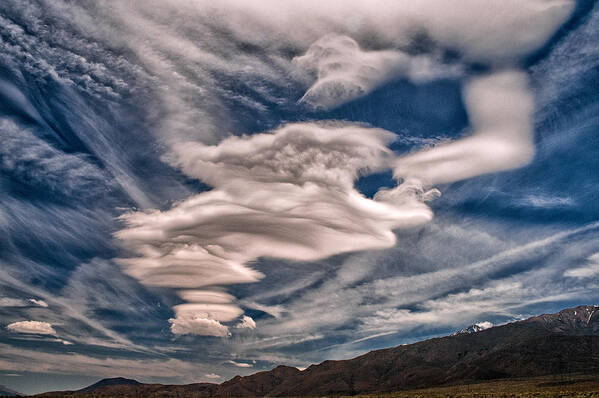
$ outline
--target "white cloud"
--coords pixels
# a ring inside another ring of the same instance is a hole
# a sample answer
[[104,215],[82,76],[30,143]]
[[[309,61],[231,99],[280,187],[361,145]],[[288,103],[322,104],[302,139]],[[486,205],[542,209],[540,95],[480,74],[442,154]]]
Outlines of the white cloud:
[[256,327],[256,323],[251,317],[244,315],[241,320],[236,326],[236,328],[242,328],[255,329]]
[[244,368],[249,368],[254,366],[251,364],[246,363],[238,362],[232,360],[228,360],[227,363],[231,364],[237,367]]
[[281,305],[265,305],[261,304],[251,301],[244,300],[241,302],[243,306],[249,308],[258,310],[268,314],[275,318],[280,318],[281,314],[285,312],[285,308]]
[[7,329],[14,332],[28,334],[56,335],[56,331],[55,331],[50,323],[37,321],[18,321],[10,324],[6,326]]
[[184,290],[179,292],[179,296],[183,299],[187,301],[198,303],[220,304],[224,304],[229,303],[234,300],[234,297],[227,293],[220,291],[198,290]]
[[540,195],[528,195],[515,202],[523,206],[530,206],[538,208],[545,208],[547,209],[565,207],[571,207],[577,204],[572,198],[568,197],[551,197]]
[[487,321],[481,321],[483,322],[478,322],[474,324],[483,330],[486,329],[493,327],[495,325],[491,322]]
[[63,344],[64,345],[73,345],[73,343],[69,341],[61,339],[58,339],[57,342],[59,342]]
[[48,305],[45,301],[40,299],[36,299],[30,298],[28,301],[38,306],[46,308],[48,307]]
[[431,185],[454,182],[483,174],[521,167],[530,161],[534,153],[533,131],[532,127],[533,97],[529,89],[526,74],[515,70],[506,70],[485,76],[474,78],[466,85],[464,99],[471,123],[472,135],[447,144],[443,144],[405,156],[397,161],[395,171],[396,177],[422,181],[425,185]]
[[588,258],[587,264],[584,266],[569,269],[564,272],[564,276],[572,278],[576,278],[580,279],[591,278],[599,275],[599,253],[596,253]]
[[[153,2],[148,11],[154,8],[153,14],[158,15],[174,4],[179,5],[181,15],[208,12],[227,17],[223,24],[234,32],[236,37],[244,37],[255,42],[279,41],[281,46],[290,42],[296,45],[304,44],[331,32],[339,32],[362,37],[375,34],[393,43],[406,44],[411,32],[423,30],[430,35],[433,42],[446,46],[463,50],[468,58],[477,61],[501,61],[510,60],[526,54],[542,45],[549,35],[567,18],[575,3],[565,0],[529,0],[524,3],[517,0],[492,0],[481,3],[475,0],[428,0],[409,3],[390,3],[383,0],[376,0],[366,3],[358,1],[329,1],[325,4],[317,0],[294,0],[283,2],[265,0],[252,2],[222,1],[217,5],[207,0],[195,2],[193,7],[182,2]],[[274,32],[279,34],[275,37],[268,36]]]
[[186,334],[210,336],[221,337],[225,337],[230,334],[227,326],[221,324],[219,321],[211,319],[194,316],[190,316],[178,315],[176,319],[170,318],[168,323],[171,323],[171,330],[173,334],[180,334],[184,335]]
[[210,379],[217,379],[221,378],[221,376],[214,373],[208,373],[210,374],[205,374],[204,377]]
[[[272,133],[257,134],[249,137],[231,137],[214,146],[208,146],[197,143],[176,147],[181,167],[186,173],[214,186],[213,190],[199,194],[178,204],[168,211],[131,212],[122,216],[126,227],[115,234],[137,257],[121,259],[125,271],[145,284],[192,289],[180,293],[181,297],[193,303],[176,306],[174,312],[188,320],[202,318],[228,322],[242,312],[222,303],[232,300],[230,296],[198,289],[207,286],[255,282],[263,276],[246,265],[252,260],[264,256],[294,260],[309,261],[344,252],[391,247],[395,242],[394,229],[419,225],[431,220],[432,212],[413,191],[403,191],[394,196],[377,201],[366,198],[354,188],[354,182],[360,175],[386,169],[395,155],[385,146],[395,136],[387,131],[354,125],[304,123],[285,126]],[[222,304],[212,304],[216,300]]]
[[325,36],[312,44],[305,54],[293,60],[297,66],[309,71],[315,71],[317,79],[300,100],[315,107],[332,108],[367,94],[388,81],[402,77],[407,77],[414,81],[421,82],[449,76],[457,76],[460,72],[459,67],[444,66],[429,55],[420,55],[412,56],[404,52],[395,50],[375,51],[363,51],[355,40],[348,36],[331,34]]

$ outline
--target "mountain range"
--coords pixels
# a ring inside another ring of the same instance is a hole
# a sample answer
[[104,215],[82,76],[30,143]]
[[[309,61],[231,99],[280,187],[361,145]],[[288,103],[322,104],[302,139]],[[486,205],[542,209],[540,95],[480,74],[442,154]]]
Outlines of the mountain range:
[[294,367],[284,366],[246,376],[237,376],[221,384],[201,383],[182,385],[144,384],[133,380],[120,378],[104,380],[78,391],[44,393],[45,397],[64,395],[68,393],[77,396],[85,396],[91,393],[95,396],[140,396],[149,397],[161,395],[215,397],[310,396],[339,395],[350,395],[364,393],[377,393],[438,386],[463,384],[495,379],[506,379],[584,373],[599,375],[599,306],[590,305],[567,309],[554,314],[546,314],[499,326],[489,327],[470,327],[450,336],[435,338],[412,344],[373,351],[349,360],[328,360],[301,370]]
[[0,385],[0,396],[6,397],[13,396],[17,396],[21,394],[17,392],[2,385]]

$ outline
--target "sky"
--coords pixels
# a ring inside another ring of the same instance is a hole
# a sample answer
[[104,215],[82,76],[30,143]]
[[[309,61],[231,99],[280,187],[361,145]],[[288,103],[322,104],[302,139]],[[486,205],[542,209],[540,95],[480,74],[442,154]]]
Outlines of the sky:
[[2,0],[0,10],[0,384],[25,393],[81,388],[105,377],[126,377],[152,383],[220,382],[284,364],[301,368],[327,359],[351,358],[367,351],[449,334],[473,324],[500,324],[577,305],[599,304],[599,6],[589,0],[554,0],[282,1],[136,0],[132,1]]

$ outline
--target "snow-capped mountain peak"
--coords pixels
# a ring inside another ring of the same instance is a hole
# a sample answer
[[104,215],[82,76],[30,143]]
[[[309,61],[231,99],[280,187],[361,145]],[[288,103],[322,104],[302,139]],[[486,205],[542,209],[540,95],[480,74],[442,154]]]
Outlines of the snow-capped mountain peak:
[[469,334],[476,333],[494,326],[493,323],[486,321],[482,321],[484,322],[479,322],[469,326],[453,334],[454,335]]

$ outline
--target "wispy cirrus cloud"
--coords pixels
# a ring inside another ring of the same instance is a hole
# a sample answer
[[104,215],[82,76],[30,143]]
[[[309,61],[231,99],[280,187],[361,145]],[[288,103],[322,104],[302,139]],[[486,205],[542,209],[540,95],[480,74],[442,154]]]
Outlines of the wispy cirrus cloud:
[[[251,357],[266,352],[273,354],[280,350],[293,353],[295,349],[301,350],[309,334],[314,334],[324,358],[348,358],[361,352],[374,341],[402,342],[398,336],[405,336],[417,330],[421,332],[425,330],[453,332],[483,319],[491,319],[495,322],[504,322],[524,316],[522,312],[528,306],[554,302],[566,302],[582,296],[597,297],[598,291],[592,284],[583,285],[564,281],[561,275],[571,262],[575,262],[587,243],[585,235],[591,233],[596,236],[598,226],[594,223],[581,228],[559,233],[522,245],[512,246],[491,256],[469,263],[465,259],[452,261],[445,265],[438,264],[429,271],[406,272],[408,275],[383,277],[377,267],[384,267],[386,260],[384,253],[369,253],[369,263],[359,262],[359,255],[355,255],[340,268],[336,277],[305,291],[285,304],[287,310],[281,318],[261,322],[256,341],[240,343],[239,350]],[[538,261],[563,246],[566,242],[574,248],[565,257],[543,262]],[[392,251],[386,256],[393,257],[401,256],[412,257],[414,248],[404,251]],[[346,341],[329,346],[325,337],[330,333]],[[341,338],[343,325],[348,325],[348,336]],[[523,262],[535,264],[523,269],[515,265]],[[489,238],[485,244],[492,249],[497,243]],[[447,232],[441,229],[442,233],[435,236],[437,240]],[[328,317],[318,317],[321,312],[329,313]],[[461,236],[460,242],[471,241]],[[475,246],[483,245],[482,239]],[[456,317],[456,310],[462,315]]]
[[32,129],[23,127],[8,119],[0,118],[0,138],[4,142],[0,152],[0,167],[6,172],[17,175],[21,178],[35,184],[45,186],[50,190],[57,191],[65,195],[75,195],[82,198],[97,195],[98,188],[103,191],[112,184],[108,175],[83,156],[65,153],[55,148],[44,140],[36,136]]
[[595,253],[588,258],[587,264],[579,267],[570,268],[564,272],[564,276],[566,277],[582,279],[595,277],[595,276],[599,275],[599,253]]
[[197,364],[174,359],[145,359],[141,361],[137,359],[130,359],[115,357],[107,357],[101,358],[75,353],[51,353],[35,350],[16,348],[6,344],[0,344],[1,351],[0,356],[0,366],[4,369],[21,372],[37,372],[61,374],[96,375],[102,377],[112,377],[115,373],[127,377],[134,377],[143,378],[160,377],[173,378],[181,380],[194,381],[206,372],[207,368]]
[[0,307],[29,307],[33,305],[45,308],[47,308],[48,304],[44,300],[31,298],[26,300],[25,299],[5,297],[0,297]]
[[242,362],[238,362],[231,360],[230,360],[226,362],[237,367],[244,368],[249,368],[253,366],[252,364]]

